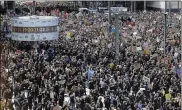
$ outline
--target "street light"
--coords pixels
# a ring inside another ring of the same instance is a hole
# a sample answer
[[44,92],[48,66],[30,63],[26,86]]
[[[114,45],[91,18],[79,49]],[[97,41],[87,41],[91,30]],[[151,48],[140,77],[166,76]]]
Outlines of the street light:
[[119,46],[120,42],[119,35],[119,25],[118,21],[119,17],[119,14],[115,14],[116,18],[115,19],[115,24],[116,22],[115,26],[116,24],[115,29],[116,30],[115,33],[116,31],[115,39],[116,53],[116,59],[119,65]]
[[166,53],[166,47],[165,49],[166,45],[166,36],[167,24],[167,17],[168,13],[164,13],[164,56]]
[[169,22],[171,25],[171,1],[169,1]]
[[120,55],[119,50],[120,45],[119,32],[119,15],[121,15],[125,16],[127,14],[124,13],[126,10],[122,8],[118,7],[113,7],[109,10],[111,10],[111,14],[112,12],[115,18],[115,43],[116,51],[116,55],[115,55],[117,63],[119,63],[119,53]]
[[109,15],[109,28],[111,25],[111,7],[110,9],[111,5],[111,1],[108,1],[108,5]]
[[116,50],[115,57],[118,64],[119,64],[119,48],[120,44],[119,33],[119,20],[118,22],[120,13],[118,12],[122,12],[116,8],[112,8],[112,11],[115,18],[115,44]]
[[146,12],[146,0],[144,0],[144,12]]
[[133,12],[133,1],[131,1],[131,6],[130,4],[131,12]]

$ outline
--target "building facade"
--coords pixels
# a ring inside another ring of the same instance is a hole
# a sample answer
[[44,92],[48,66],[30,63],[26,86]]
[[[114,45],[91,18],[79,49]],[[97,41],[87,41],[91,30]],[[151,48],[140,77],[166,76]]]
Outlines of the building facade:
[[179,12],[181,8],[181,3],[180,2],[182,1],[166,1],[166,4],[165,1],[148,1],[147,4],[147,8],[150,10],[159,10],[164,11],[165,8],[167,11],[171,10],[171,12]]

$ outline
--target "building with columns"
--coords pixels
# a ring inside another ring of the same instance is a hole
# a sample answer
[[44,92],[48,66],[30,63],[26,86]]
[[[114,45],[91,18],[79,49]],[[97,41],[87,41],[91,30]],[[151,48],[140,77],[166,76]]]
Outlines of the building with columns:
[[147,4],[147,8],[151,10],[151,9],[154,10],[159,10],[163,11],[165,8],[165,6],[167,11],[171,10],[171,12],[179,12],[181,8],[181,3],[180,2],[182,1],[166,1],[166,3],[165,5],[165,1],[148,1]]

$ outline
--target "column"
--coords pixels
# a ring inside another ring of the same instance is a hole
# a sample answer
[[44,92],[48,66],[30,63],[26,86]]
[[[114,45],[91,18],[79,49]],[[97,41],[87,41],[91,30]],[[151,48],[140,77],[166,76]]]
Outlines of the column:
[[131,6],[130,4],[131,8],[131,12],[133,12],[133,1],[131,1]]
[[171,1],[169,1],[169,16],[170,18],[171,10]]
[[120,43],[119,39],[120,41],[119,36],[119,30],[118,17],[120,15],[116,14],[115,21],[116,25],[115,23],[115,32],[116,30],[115,39],[116,53],[116,60],[119,65],[119,55],[120,57],[119,52],[119,47]]
[[167,15],[168,14],[164,13],[164,56],[166,53],[166,47],[165,49],[166,41],[166,36],[167,24],[166,26],[167,22]]
[[146,11],[146,0],[144,0],[144,11]]
[[165,1],[165,4],[164,13],[168,12],[167,11],[167,1]]
[[136,12],[136,1],[134,1],[134,12]]

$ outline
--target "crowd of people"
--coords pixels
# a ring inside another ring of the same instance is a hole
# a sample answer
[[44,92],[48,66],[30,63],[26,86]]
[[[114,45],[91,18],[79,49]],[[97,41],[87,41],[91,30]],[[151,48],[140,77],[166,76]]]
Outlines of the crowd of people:
[[17,110],[87,110],[145,110],[180,110],[180,103],[181,99],[180,88],[180,43],[180,24],[176,13],[171,13],[168,19],[166,42],[164,44],[164,15],[160,12],[149,11],[145,12],[126,12],[125,16],[121,16],[119,20],[119,59],[116,59],[115,27],[116,23],[113,18],[111,28],[109,28],[108,16],[100,13],[92,14],[79,14],[72,13],[66,14],[60,14],[60,36],[58,40],[54,41],[39,41],[37,48],[33,42],[21,42],[9,40],[5,41],[3,61],[3,66],[4,70],[1,76],[1,99],[4,103],[4,107],[11,107]]

